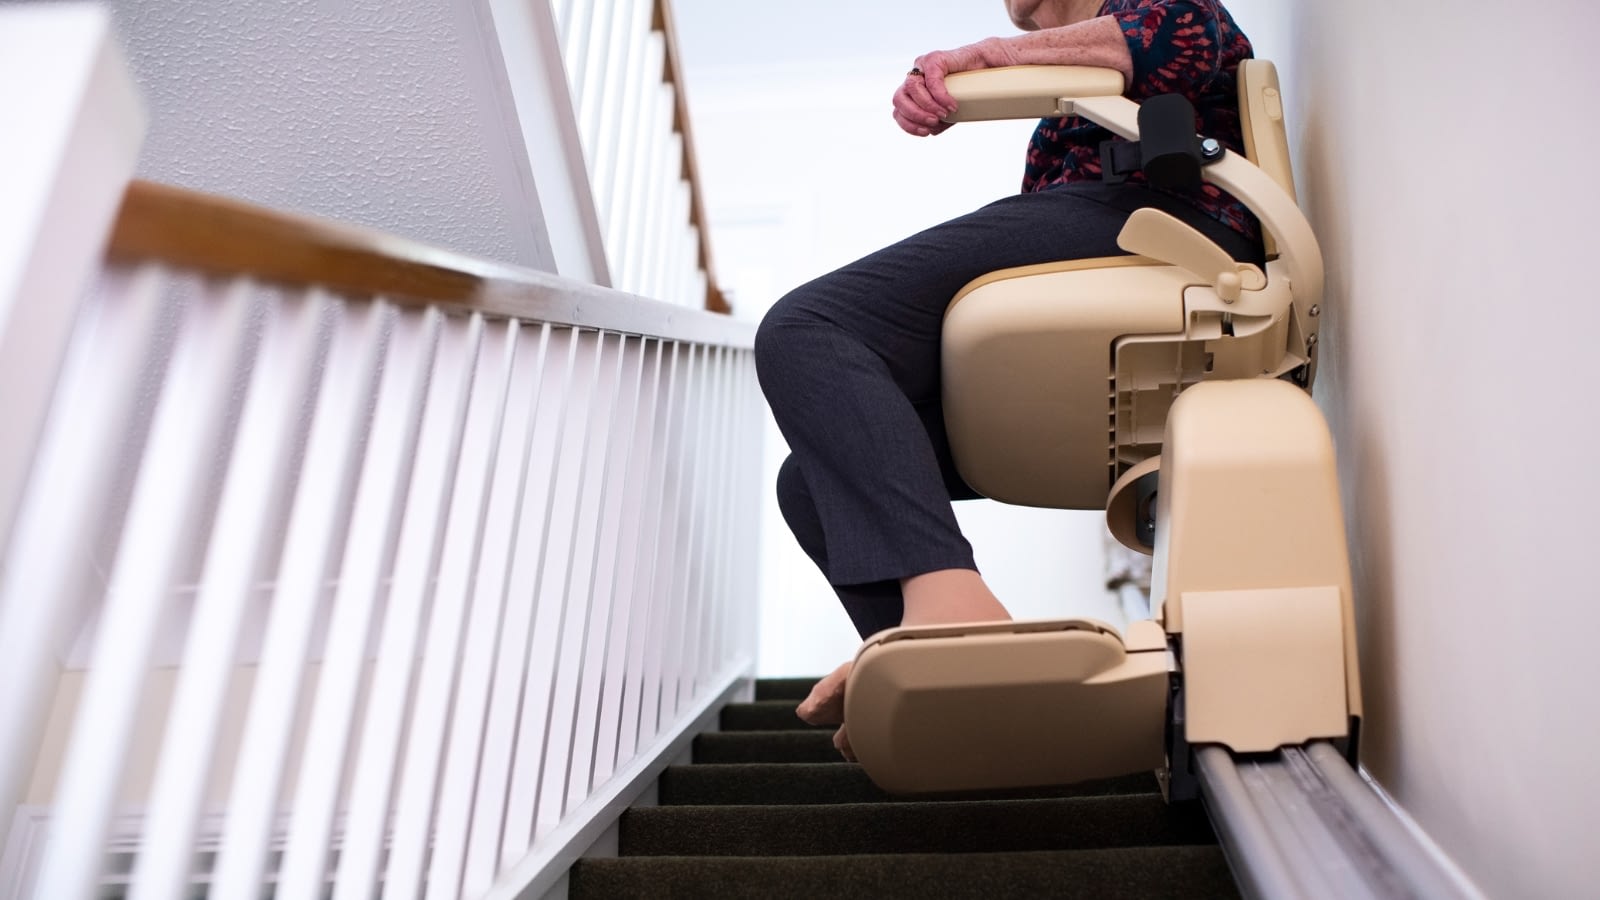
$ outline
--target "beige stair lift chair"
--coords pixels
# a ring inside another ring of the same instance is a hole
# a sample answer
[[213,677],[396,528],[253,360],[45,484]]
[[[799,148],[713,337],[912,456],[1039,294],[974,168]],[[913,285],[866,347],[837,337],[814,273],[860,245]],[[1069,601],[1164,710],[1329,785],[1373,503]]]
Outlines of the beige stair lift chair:
[[[1251,60],[1239,68],[1247,159],[1208,142],[1202,177],[1228,190],[1258,215],[1268,238],[1265,269],[1237,263],[1199,232],[1158,210],[1133,214],[1118,241],[1132,256],[1064,262],[995,272],[966,285],[948,307],[943,334],[944,406],[957,468],[978,492],[1004,503],[1106,511],[1112,534],[1132,548],[1154,555],[1153,620],[1133,622],[1121,632],[1106,623],[1079,619],[891,629],[870,638],[859,651],[846,691],[846,722],[854,752],[875,783],[892,792],[915,793],[1051,785],[1155,769],[1174,800],[1194,796],[1188,746],[1215,743],[1246,754],[1328,738],[1353,753],[1360,713],[1348,561],[1330,435],[1308,392],[1314,376],[1322,274],[1320,249],[1295,199],[1276,71],[1270,62]],[[1115,70],[1076,67],[1020,67],[954,74],[947,83],[960,105],[956,121],[1079,114],[1131,141],[1139,139],[1139,111]]]

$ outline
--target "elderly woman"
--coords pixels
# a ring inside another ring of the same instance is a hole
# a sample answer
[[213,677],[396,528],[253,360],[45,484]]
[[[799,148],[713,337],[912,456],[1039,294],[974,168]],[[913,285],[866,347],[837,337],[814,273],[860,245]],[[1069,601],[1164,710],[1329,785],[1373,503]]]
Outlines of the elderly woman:
[[[799,544],[828,578],[862,637],[892,626],[1009,619],[1009,614],[982,579],[949,504],[977,496],[954,468],[940,408],[940,333],[945,306],[965,283],[993,270],[1067,259],[1122,255],[1115,238],[1132,211],[1154,206],[1194,226],[1242,261],[1261,261],[1258,225],[1240,202],[1210,185],[1193,192],[1158,191],[1134,177],[1119,185],[1102,182],[1098,146],[1110,133],[1080,118],[1041,120],[1028,145],[1021,191],[954,220],[938,225],[797,288],[774,305],[757,332],[756,357],[761,386],[792,452],[777,476],[780,507]],[[1236,81],[1238,63],[1252,54],[1250,43],[1218,0],[1005,0],[1010,19],[1027,33],[921,55],[893,97],[893,119],[905,132],[922,137],[941,134],[957,104],[945,88],[945,75],[974,69],[1029,64],[1074,64],[1118,69],[1134,100],[1174,91],[1188,97],[1198,113],[1197,130],[1242,153]],[[813,724],[840,724],[847,663],[817,685],[799,713]],[[834,741],[849,755],[842,729]]]

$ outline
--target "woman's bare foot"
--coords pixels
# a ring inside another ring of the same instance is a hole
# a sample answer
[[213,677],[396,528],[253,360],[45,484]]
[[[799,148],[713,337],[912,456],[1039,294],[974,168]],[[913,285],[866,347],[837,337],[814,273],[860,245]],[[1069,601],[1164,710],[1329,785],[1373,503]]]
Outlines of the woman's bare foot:
[[901,581],[904,603],[903,626],[917,626],[1010,620],[1011,616],[976,571],[968,569],[946,569],[914,576]]
[[845,688],[853,663],[853,659],[843,664],[816,684],[808,696],[797,708],[797,716],[810,725],[842,725],[844,718],[844,706]]
[[[951,569],[927,573],[902,580],[902,592],[905,604],[902,626],[916,626],[1009,620],[1011,616],[975,570]],[[811,725],[839,725],[832,742],[847,761],[856,762],[844,723],[845,688],[853,665],[853,660],[843,664],[816,684],[809,695],[797,708],[799,718]]]

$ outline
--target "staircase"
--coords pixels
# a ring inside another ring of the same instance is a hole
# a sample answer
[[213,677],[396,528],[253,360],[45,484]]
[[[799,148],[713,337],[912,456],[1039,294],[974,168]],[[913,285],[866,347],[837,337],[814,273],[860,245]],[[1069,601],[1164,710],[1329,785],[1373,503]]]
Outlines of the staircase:
[[721,715],[721,731],[697,736],[691,765],[668,767],[660,781],[659,806],[630,809],[620,820],[618,857],[583,859],[571,870],[570,897],[799,898],[1185,897],[1238,897],[1238,892],[1204,813],[1197,805],[1167,807],[1152,775],[1143,774],[1044,791],[912,800],[896,799],[876,789],[859,766],[842,762],[831,743],[831,729],[805,727],[793,712],[816,679],[783,679],[758,682],[755,702],[726,706]]

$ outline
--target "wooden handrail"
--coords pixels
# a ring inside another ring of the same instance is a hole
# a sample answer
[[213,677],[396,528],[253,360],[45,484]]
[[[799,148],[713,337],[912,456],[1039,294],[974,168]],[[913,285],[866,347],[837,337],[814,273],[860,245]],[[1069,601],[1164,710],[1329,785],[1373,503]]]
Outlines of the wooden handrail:
[[698,263],[707,276],[706,310],[719,313],[730,313],[731,308],[717,284],[712,263],[710,235],[698,173],[697,159],[691,129],[686,87],[681,70],[680,52],[670,0],[653,0],[652,28],[663,33],[666,48],[663,80],[674,86],[675,104],[674,127],[682,137],[683,150],[681,176],[690,187],[690,221],[698,228],[699,244]]
[[401,304],[435,304],[483,314],[669,339],[741,347],[750,345],[754,327],[725,315],[713,315],[521,267],[491,262],[370,229],[280,211],[160,183],[133,181],[127,189],[106,253],[111,262],[130,264],[153,262],[221,277],[245,277],[295,288],[320,287],[353,298],[382,298]]

